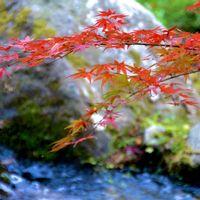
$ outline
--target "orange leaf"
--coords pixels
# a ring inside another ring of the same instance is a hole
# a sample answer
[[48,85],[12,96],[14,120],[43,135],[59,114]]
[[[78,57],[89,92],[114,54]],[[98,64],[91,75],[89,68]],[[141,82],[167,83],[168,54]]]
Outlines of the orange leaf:
[[84,78],[88,79],[91,84],[92,77],[93,75],[92,71],[88,71],[87,73],[86,68],[81,68],[83,69],[79,69],[77,73],[71,75],[66,77],[67,78],[71,78],[75,79]]
[[52,148],[50,152],[54,152],[58,151],[63,148],[67,146],[72,144],[71,140],[72,141],[74,137],[75,136],[70,135],[68,136],[67,136],[59,140],[54,142]]
[[161,92],[168,94],[174,94],[178,92],[179,90],[180,89],[175,89],[171,86],[162,85],[160,86]]
[[87,127],[85,126],[87,126],[89,122],[82,119],[79,119],[77,120],[72,121],[72,123],[64,129],[69,129],[69,130],[71,134],[75,134],[82,130],[83,129]]

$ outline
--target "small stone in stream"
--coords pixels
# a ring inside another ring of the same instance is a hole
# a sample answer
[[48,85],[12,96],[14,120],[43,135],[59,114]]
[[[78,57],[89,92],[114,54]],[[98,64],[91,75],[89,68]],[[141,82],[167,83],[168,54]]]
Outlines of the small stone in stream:
[[45,182],[51,180],[53,178],[53,174],[49,169],[44,166],[38,165],[33,165],[23,170],[22,175],[25,178],[31,181]]

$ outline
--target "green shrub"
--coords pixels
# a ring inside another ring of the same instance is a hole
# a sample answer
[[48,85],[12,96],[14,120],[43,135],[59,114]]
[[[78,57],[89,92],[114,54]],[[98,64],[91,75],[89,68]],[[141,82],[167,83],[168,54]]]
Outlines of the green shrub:
[[162,0],[147,0],[149,1],[143,0],[137,0],[143,5],[154,13],[157,18],[168,28],[175,26],[183,30],[192,32],[196,32],[200,30],[200,15],[195,14],[195,13],[188,12],[184,9],[188,6],[193,4],[197,0],[166,0],[168,1]]

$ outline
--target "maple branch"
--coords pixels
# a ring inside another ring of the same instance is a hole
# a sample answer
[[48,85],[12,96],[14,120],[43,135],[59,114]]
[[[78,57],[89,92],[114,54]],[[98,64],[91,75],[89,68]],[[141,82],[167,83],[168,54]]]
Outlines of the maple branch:
[[164,44],[157,44],[153,43],[155,44],[147,43],[138,43],[126,42],[123,44],[128,45],[134,45],[139,46],[137,45],[142,46],[148,46],[163,47],[169,47],[176,48],[180,48],[180,45],[176,45]]
[[172,76],[165,79],[160,82],[164,82],[178,77],[192,74],[200,72],[199,68],[198,70],[195,70],[183,73]]
[[[172,79],[177,78],[181,76],[192,74],[200,72],[200,70],[195,70],[193,71],[187,72],[175,75],[167,78],[161,81],[162,82],[164,82]],[[148,88],[148,86],[146,86],[142,88],[135,91],[128,96],[127,99],[137,94],[138,93],[143,91],[143,90]]]
[[[184,48],[180,45],[164,44],[160,44],[152,43],[154,44],[149,43],[133,42],[123,42],[119,43],[112,43],[113,45],[117,45],[121,44],[129,46],[131,45],[134,46],[143,46],[158,47],[162,47],[177,48]],[[197,48],[184,47],[186,48],[184,49],[193,50],[197,50]],[[102,44],[99,44],[99,46],[105,46],[108,44],[104,43],[100,43]]]
[[[152,47],[150,46],[159,47],[166,47],[177,48],[181,48],[181,46],[180,45],[176,45],[162,44],[157,44],[141,43],[132,43],[126,42],[123,44],[127,45],[131,45],[135,46],[133,45],[138,46],[136,45],[143,46],[148,46]],[[58,60],[59,60],[72,53],[73,53],[73,50],[70,50],[72,51],[65,53],[67,54],[64,54],[61,56],[53,60],[48,62],[44,62],[43,64],[48,65],[53,63],[57,61]],[[106,46],[106,44],[105,43],[101,43],[101,44],[98,45],[100,46]],[[187,48],[185,49],[192,50],[197,50],[194,48]],[[115,45],[120,44],[122,43],[113,43]]]

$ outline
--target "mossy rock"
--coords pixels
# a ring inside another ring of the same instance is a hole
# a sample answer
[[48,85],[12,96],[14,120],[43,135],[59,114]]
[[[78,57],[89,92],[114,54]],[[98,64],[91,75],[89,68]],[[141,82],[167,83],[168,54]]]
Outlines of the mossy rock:
[[[6,123],[3,129],[0,130],[1,139],[1,143],[6,145],[14,150],[20,158],[30,158],[39,160],[48,161],[61,158],[67,158],[75,156],[76,153],[74,148],[69,148],[63,151],[63,153],[50,153],[51,145],[54,141],[60,138],[65,136],[64,128],[68,123],[67,118],[67,114],[62,116],[56,116],[56,112],[52,115],[50,114],[46,114],[42,112],[42,108],[30,100],[26,100],[23,104],[19,106],[18,111],[18,115],[11,120]],[[78,155],[78,151],[81,148],[76,148]]]
[[[14,88],[12,92],[4,90],[3,94],[1,93],[3,106],[4,105],[3,109],[13,109],[16,111],[16,115],[12,119],[8,120],[0,131],[1,143],[15,150],[15,151],[19,157],[23,157],[44,160],[44,161],[53,160],[60,157],[71,157],[78,155],[81,148],[74,148],[72,147],[62,151],[64,153],[50,153],[51,145],[54,141],[58,140],[66,135],[64,128],[69,124],[70,120],[80,117],[81,113],[80,102],[74,99],[61,89],[61,84],[58,77],[49,77],[48,71],[42,68],[39,73],[35,73],[34,75],[27,75],[26,72],[17,74],[14,78],[5,83],[11,88]],[[19,81],[21,77],[24,81]],[[25,80],[26,85],[23,85]],[[43,79],[40,79],[42,75]]]
[[9,3],[4,0],[0,0],[0,27],[1,39],[10,38],[15,38],[24,37],[27,35],[31,35],[35,38],[47,37],[51,37],[55,35],[56,31],[52,28],[48,26],[46,21],[42,19],[34,19],[31,15],[31,9],[30,9],[26,7],[20,7],[16,9],[9,5]]

